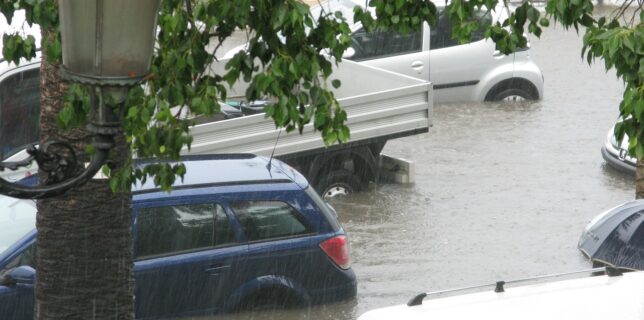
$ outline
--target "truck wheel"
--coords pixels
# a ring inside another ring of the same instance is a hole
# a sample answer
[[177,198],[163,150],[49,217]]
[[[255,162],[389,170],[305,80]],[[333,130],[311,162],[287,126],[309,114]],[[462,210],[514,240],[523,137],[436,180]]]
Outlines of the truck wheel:
[[349,170],[343,170],[345,169],[331,172],[319,181],[316,188],[325,199],[342,196],[345,196],[355,192],[361,191],[363,188],[363,184],[359,178]]

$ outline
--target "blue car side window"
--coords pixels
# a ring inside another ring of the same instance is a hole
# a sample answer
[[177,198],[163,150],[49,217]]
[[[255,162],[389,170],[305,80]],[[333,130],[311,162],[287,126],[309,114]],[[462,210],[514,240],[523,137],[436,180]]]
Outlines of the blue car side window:
[[198,204],[194,205],[177,205],[138,209],[136,250],[138,258],[200,250],[234,242],[234,234],[222,206],[215,204]]
[[234,231],[231,225],[223,207],[218,204],[215,208],[215,212],[214,239],[214,246],[217,246],[229,244],[235,242],[235,236]]
[[295,209],[286,203],[279,201],[238,201],[230,204],[238,219],[248,241],[254,241],[295,236],[310,233],[310,228],[306,223],[304,217]]

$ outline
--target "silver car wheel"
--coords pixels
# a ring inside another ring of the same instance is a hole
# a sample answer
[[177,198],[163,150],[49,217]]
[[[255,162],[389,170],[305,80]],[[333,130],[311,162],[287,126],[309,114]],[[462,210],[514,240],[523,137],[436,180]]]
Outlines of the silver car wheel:
[[524,101],[526,100],[523,96],[519,95],[511,95],[502,99],[501,101],[514,102],[520,101]]

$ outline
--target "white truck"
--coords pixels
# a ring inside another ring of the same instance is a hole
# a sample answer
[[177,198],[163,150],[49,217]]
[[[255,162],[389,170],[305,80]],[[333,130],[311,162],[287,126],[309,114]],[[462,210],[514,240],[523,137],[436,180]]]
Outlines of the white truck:
[[[351,131],[351,138],[348,143],[325,147],[319,132],[314,132],[312,125],[307,125],[303,133],[293,132],[289,133],[276,129],[272,119],[260,114],[196,125],[190,129],[194,140],[191,149],[183,152],[193,154],[233,153],[251,153],[279,158],[303,173],[319,192],[327,197],[362,190],[368,182],[378,180],[381,161],[380,153],[388,140],[405,136],[427,132],[432,120],[432,88],[431,83],[403,75],[348,61],[340,63],[332,75],[332,79],[340,79],[343,85],[334,91],[335,96],[348,115],[347,124]],[[33,116],[21,117],[23,126],[37,127],[39,100],[30,98],[39,96],[37,82],[39,62],[14,67],[3,61],[0,65],[0,123],[12,122],[8,115],[15,118],[17,112]],[[15,149],[29,143],[37,142],[37,130],[30,130],[24,135],[6,139],[12,132],[6,131],[4,124],[0,129],[0,139],[3,145],[3,159],[12,153],[3,144],[8,144]],[[33,167],[17,172],[3,172],[3,177],[16,179],[36,171]],[[239,83],[231,88],[229,96],[242,95],[246,84]],[[18,153],[5,161],[15,161],[25,157],[24,153]]]

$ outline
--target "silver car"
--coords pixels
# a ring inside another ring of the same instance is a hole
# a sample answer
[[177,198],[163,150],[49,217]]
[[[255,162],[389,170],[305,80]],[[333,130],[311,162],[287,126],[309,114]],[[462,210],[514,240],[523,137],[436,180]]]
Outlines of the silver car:
[[[434,102],[488,101],[511,100],[535,100],[543,98],[543,75],[538,66],[531,60],[529,48],[524,48],[511,55],[505,55],[494,49],[495,45],[491,39],[484,39],[483,31],[475,31],[472,35],[472,42],[463,45],[451,38],[451,28],[449,19],[443,7],[438,7],[439,12],[436,26],[432,28],[426,23],[422,28],[405,36],[391,31],[380,31],[368,32],[359,24],[353,24],[352,45],[344,57],[362,63],[433,82]],[[505,8],[499,8],[495,11],[479,12],[476,17],[481,25],[503,20],[507,16]],[[338,4],[351,4],[352,1],[329,1]]]
[[[434,102],[440,103],[447,102],[517,100],[537,100],[542,98],[544,78],[540,69],[531,59],[529,48],[524,48],[511,55],[505,55],[496,50],[492,40],[484,38],[482,31],[473,32],[471,43],[461,44],[451,38],[451,26],[443,7],[440,7],[436,26],[432,29],[426,22],[422,28],[405,36],[391,31],[381,31],[367,32],[360,23],[352,21],[354,7],[361,4],[353,0],[330,0],[310,8],[312,16],[316,17],[322,14],[340,11],[349,24],[352,32],[352,46],[344,53],[344,58],[398,73],[433,82]],[[505,19],[507,12],[505,8],[501,7],[493,11],[477,13],[476,18],[483,24],[488,24]],[[230,59],[239,51],[247,50],[247,44],[242,44],[227,51],[221,58]]]
[[601,150],[603,158],[604,158],[608,165],[618,170],[628,174],[635,175],[636,167],[636,159],[630,156],[628,151],[629,141],[629,137],[625,135],[620,145],[618,142],[614,133],[615,126],[613,125],[607,134],[606,140]]

